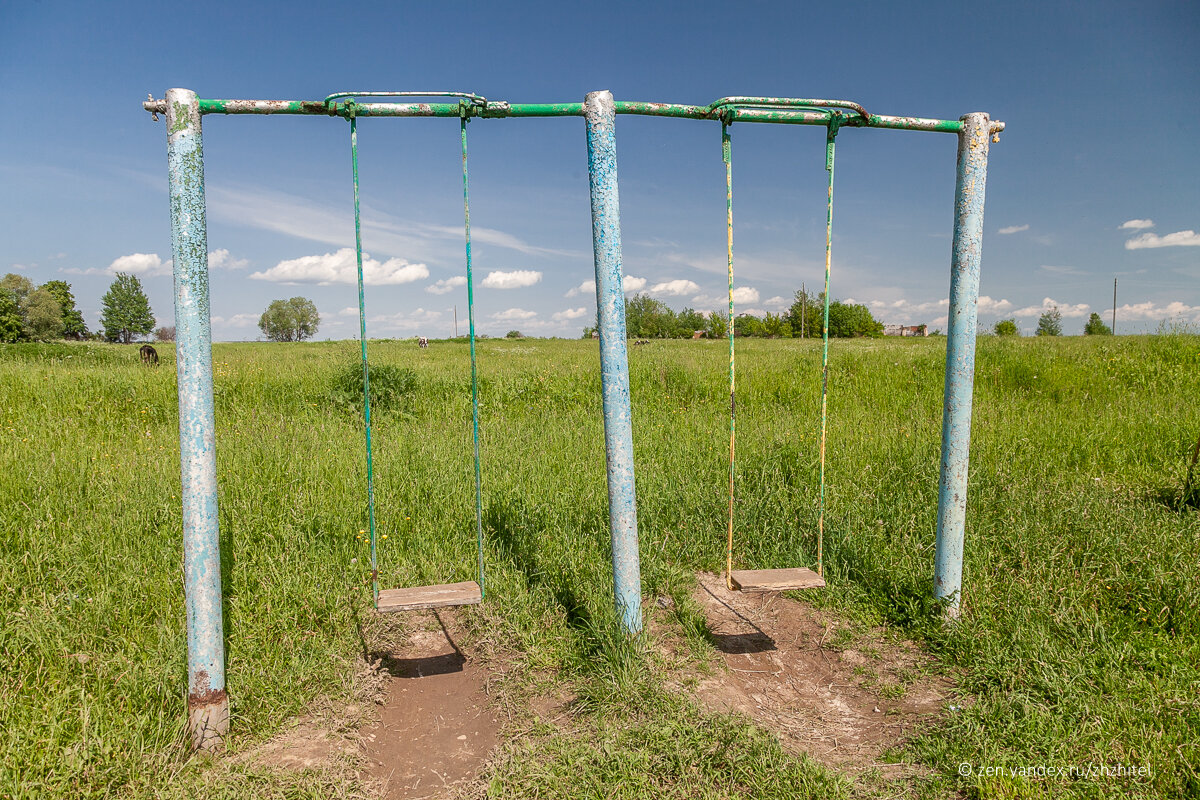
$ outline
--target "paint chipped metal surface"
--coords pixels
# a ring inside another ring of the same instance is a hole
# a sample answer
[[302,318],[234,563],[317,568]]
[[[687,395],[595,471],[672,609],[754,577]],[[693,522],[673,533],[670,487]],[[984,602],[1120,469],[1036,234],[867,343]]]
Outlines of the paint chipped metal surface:
[[201,117],[194,92],[174,88],[166,93],[163,107],[168,131],[169,200],[171,210],[177,356],[185,595],[187,615],[189,686],[189,723],[194,747],[211,748],[228,729],[228,701],[225,691],[225,664],[216,471],[211,340]]
[[987,113],[973,113],[963,116],[958,150],[945,380],[935,566],[935,595],[947,601],[947,613],[952,618],[960,614],[963,553],[965,530],[977,319],[989,137],[993,129]]
[[628,634],[636,634],[642,629],[640,571],[635,486],[630,385],[627,350],[615,131],[615,110],[611,92],[590,92],[584,102],[586,127],[601,365],[601,371],[614,583],[616,610]]
[[[585,111],[583,103],[516,103],[488,100],[478,95],[464,92],[338,92],[318,101],[291,100],[199,99],[200,114],[253,115],[281,114],[349,117],[349,104],[354,102],[357,117],[460,117],[460,102],[355,102],[354,98],[454,97],[469,100],[468,116],[486,118],[583,116]],[[859,103],[843,100],[802,98],[730,96],[707,105],[696,105],[638,101],[613,101],[614,113],[693,119],[827,126],[833,108],[850,112],[840,124],[844,127],[864,127],[957,133],[962,130],[962,121],[916,117],[869,114]],[[152,98],[143,102],[143,109],[154,114],[165,112],[166,101]],[[1004,129],[1004,122],[992,122],[990,130],[995,135]]]

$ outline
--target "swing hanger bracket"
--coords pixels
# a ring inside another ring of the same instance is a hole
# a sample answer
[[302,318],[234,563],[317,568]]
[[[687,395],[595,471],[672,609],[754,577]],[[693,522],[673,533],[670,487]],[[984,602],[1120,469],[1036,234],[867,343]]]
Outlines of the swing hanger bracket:
[[827,123],[827,141],[831,142],[835,139],[840,128],[844,123],[846,116],[843,112],[831,110],[829,112],[829,119]]

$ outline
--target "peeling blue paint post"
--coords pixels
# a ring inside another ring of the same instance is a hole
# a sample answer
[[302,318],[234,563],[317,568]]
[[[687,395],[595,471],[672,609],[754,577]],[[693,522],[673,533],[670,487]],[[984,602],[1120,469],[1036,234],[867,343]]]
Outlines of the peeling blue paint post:
[[961,118],[962,128],[959,137],[945,383],[935,565],[935,595],[948,600],[947,615],[955,619],[960,613],[964,535],[967,498],[969,457],[979,287],[988,150],[992,127],[987,113],[971,113]]
[[590,92],[584,102],[588,155],[599,335],[614,585],[617,611],[628,634],[636,634],[642,629],[640,572],[632,436],[632,418],[627,351],[615,134],[615,105],[610,91]]
[[200,109],[195,92],[173,88],[166,93],[165,108],[168,143],[169,194],[172,230],[179,413],[185,595],[188,639],[188,692],[189,730],[194,748],[211,749],[219,744],[229,728],[229,709],[226,688],[215,452],[215,438],[203,158]]

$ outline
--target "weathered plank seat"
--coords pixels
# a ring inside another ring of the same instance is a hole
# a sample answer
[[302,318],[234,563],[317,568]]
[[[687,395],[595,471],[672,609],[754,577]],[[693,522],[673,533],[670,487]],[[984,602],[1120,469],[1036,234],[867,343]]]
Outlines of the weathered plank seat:
[[454,606],[476,604],[481,603],[482,595],[479,584],[473,580],[458,583],[384,590],[379,592],[377,611],[381,613]]
[[780,591],[813,588],[820,588],[826,585],[824,579],[815,572],[806,568],[788,568],[783,569],[749,570],[735,570],[731,572],[731,578],[735,589],[742,592],[757,592]]

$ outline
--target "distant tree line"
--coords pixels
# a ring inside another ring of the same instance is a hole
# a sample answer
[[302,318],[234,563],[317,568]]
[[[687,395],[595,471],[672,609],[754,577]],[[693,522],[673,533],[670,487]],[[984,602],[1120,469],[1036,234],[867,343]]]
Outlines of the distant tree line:
[[[1062,335],[1062,315],[1058,307],[1054,306],[1040,315],[1034,335],[1040,337],[1047,336],[1053,337]],[[1098,313],[1092,312],[1083,330],[1084,335],[1112,335],[1113,331],[1109,326],[1105,324]],[[993,327],[993,332],[996,336],[1005,337],[1012,336],[1018,338],[1021,334],[1014,318],[999,320]]]
[[[677,312],[661,301],[644,294],[638,294],[625,301],[627,337],[637,339],[672,338],[692,338],[698,332],[709,338],[721,338],[728,335],[729,321],[727,311],[716,310],[705,313],[689,307]],[[779,338],[819,338],[822,334],[824,295],[797,290],[788,311],[777,313],[765,312],[762,316],[743,314],[735,316],[734,335],[742,337]],[[883,323],[876,321],[867,306],[834,300],[829,303],[829,336],[839,338],[883,336]],[[587,339],[595,332],[596,326],[584,328],[583,335]]]
[[[64,339],[94,339],[128,343],[135,337],[148,335],[156,322],[149,303],[138,277],[119,272],[101,300],[101,331],[89,332],[69,284],[60,280],[49,281],[37,287],[25,276],[9,273],[0,280],[0,342],[45,341]],[[159,328],[159,337],[174,336],[174,328]]]

